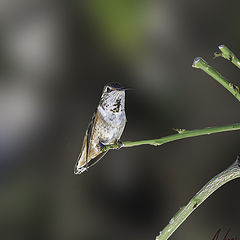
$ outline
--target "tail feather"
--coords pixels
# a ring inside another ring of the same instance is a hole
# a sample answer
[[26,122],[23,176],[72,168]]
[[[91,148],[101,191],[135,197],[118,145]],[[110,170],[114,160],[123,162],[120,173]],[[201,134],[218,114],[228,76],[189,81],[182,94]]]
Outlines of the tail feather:
[[91,167],[97,163],[108,151],[103,151],[105,152],[102,152],[96,156],[96,157],[89,160],[87,164],[86,161],[82,165],[83,161],[82,158],[83,154],[81,152],[75,166],[74,170],[74,174],[80,174],[87,170],[90,166]]

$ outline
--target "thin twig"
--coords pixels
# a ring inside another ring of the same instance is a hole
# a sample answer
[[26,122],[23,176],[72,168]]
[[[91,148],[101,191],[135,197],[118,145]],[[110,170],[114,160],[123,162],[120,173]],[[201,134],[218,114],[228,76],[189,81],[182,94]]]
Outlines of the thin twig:
[[228,168],[214,177],[190,200],[188,204],[180,209],[175,216],[171,219],[169,223],[160,233],[156,238],[156,240],[165,240],[169,238],[174,232],[186,219],[195,209],[199,206],[212,194],[219,188],[228,182],[236,178],[240,178],[240,159],[238,155],[236,162]]
[[196,59],[195,57],[193,64],[191,65],[195,68],[199,68],[205,72],[216,80],[231,93],[239,102],[240,100],[239,87],[233,84],[228,80],[224,77],[212,67],[204,60],[202,58],[198,57]]
[[220,56],[230,61],[236,66],[240,69],[240,62],[238,58],[236,56],[228,47],[224,45],[222,45],[218,46],[218,47],[221,52],[222,53],[214,53],[215,57],[219,57]]
[[[158,139],[145,140],[135,141],[131,141],[123,142],[121,147],[133,147],[143,145],[147,145],[145,144],[157,146],[162,145],[166,143],[186,138],[205,135],[210,135],[210,134],[223,132],[230,131],[240,130],[240,123],[236,123],[238,124],[227,125],[229,126],[210,127],[201,129],[190,130],[180,129],[174,129],[179,133],[160,138]],[[107,150],[112,149],[119,149],[119,144],[112,144],[114,145],[109,145],[105,146],[106,151]]]

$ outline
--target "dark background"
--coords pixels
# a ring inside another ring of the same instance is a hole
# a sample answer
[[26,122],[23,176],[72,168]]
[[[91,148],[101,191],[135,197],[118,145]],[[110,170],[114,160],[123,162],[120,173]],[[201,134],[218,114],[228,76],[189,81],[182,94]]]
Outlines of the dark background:
[[[135,90],[127,92],[126,100],[127,124],[121,140],[137,140],[157,138],[174,133],[173,128],[192,129],[236,123],[240,120],[239,104],[235,98],[214,80],[204,73],[191,67],[194,57],[201,56],[235,84],[239,84],[239,71],[233,64],[221,58],[213,59],[213,53],[218,50],[217,46],[224,43],[240,57],[239,1],[198,1],[182,0],[178,1],[92,0],[87,1],[27,0],[0,0],[0,235],[1,239],[46,239],[59,240],[154,239],[172,217],[208,180],[233,163],[239,151],[238,142],[239,131],[193,138],[174,142],[159,147],[143,146],[111,151],[95,166],[86,173],[78,176],[73,174],[73,168],[80,149],[85,131],[99,100],[103,86],[108,82],[117,81]],[[195,211],[174,234],[171,239],[212,239],[217,229],[222,228],[221,239],[230,227],[229,237],[240,237],[239,222],[239,180],[235,180],[220,189]]]

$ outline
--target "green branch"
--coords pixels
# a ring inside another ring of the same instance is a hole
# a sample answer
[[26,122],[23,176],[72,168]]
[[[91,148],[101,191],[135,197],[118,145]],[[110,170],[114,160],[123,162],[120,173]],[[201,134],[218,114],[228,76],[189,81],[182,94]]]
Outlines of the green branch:
[[205,72],[216,80],[224,87],[234,96],[236,97],[239,102],[240,100],[239,87],[235,85],[230,82],[218,72],[206,62],[206,61],[199,57],[197,57],[196,59],[195,57],[193,64],[191,65],[195,68],[199,68]]
[[228,47],[224,45],[221,45],[217,47],[220,49],[221,53],[214,53],[215,57],[219,57],[220,56],[230,61],[236,66],[240,69],[240,62],[238,58],[236,56]]
[[[169,238],[174,232],[186,219],[192,212],[212,194],[219,188],[226,183],[236,178],[240,177],[240,160],[239,155],[234,164],[213,178],[191,199],[188,204],[180,209],[175,216],[171,219],[169,223],[160,233],[156,238],[156,240],[165,240]],[[114,149],[118,149],[122,147],[131,147],[143,145],[151,145],[158,146],[170,142],[186,138],[223,132],[229,131],[240,130],[240,123],[231,125],[218,127],[212,127],[201,129],[191,130],[179,129],[175,129],[178,133],[167,136],[157,139],[134,141],[123,142],[121,146],[119,143],[105,146],[106,150]],[[194,61],[192,66],[201,69],[220,83],[224,87],[239,101],[240,101],[239,87],[235,85],[230,82],[206,62],[202,58],[198,57]],[[222,45],[218,48],[223,52],[220,54],[215,54],[215,56],[221,56],[233,62],[236,66],[240,68],[240,63],[236,56],[226,47],[226,46]]]
[[[166,143],[186,138],[204,135],[208,135],[210,134],[223,132],[230,131],[240,130],[240,123],[236,123],[238,124],[234,124],[226,126],[214,127],[210,127],[201,129],[189,130],[181,129],[177,129],[175,130],[179,132],[176,134],[174,134],[157,139],[145,140],[135,141],[131,141],[123,142],[121,147],[133,147],[143,145],[147,145],[145,144],[157,146],[162,145]],[[107,150],[112,149],[119,149],[119,144],[112,144],[114,145],[109,145],[105,146],[106,151]]]
[[177,213],[170,221],[168,225],[160,232],[159,236],[156,237],[156,240],[165,240],[169,238],[174,232],[186,219],[190,214],[212,194],[219,188],[228,182],[236,178],[240,178],[240,159],[238,155],[236,162],[228,168],[214,177],[190,200],[188,204],[180,209]]

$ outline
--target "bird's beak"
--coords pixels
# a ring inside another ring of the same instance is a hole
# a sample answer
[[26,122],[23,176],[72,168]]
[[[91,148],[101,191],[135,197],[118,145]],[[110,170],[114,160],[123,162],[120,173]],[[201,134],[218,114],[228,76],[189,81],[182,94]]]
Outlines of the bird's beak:
[[133,90],[132,88],[120,87],[122,88],[118,88],[115,90],[120,91]]

